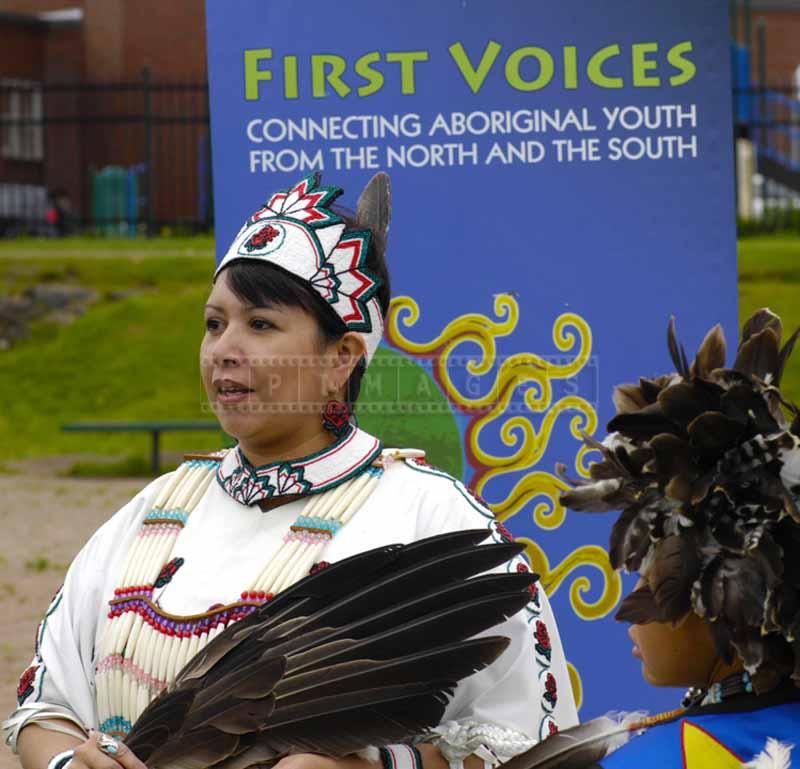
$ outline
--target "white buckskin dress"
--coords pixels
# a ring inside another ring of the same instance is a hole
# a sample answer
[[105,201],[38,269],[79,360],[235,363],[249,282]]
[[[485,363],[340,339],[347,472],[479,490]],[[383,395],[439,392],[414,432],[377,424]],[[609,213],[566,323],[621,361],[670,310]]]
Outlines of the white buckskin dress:
[[[157,477],[101,526],[78,553],[38,627],[33,660],[20,679],[17,708],[3,724],[6,741],[16,753],[17,736],[25,724],[60,717],[85,730],[90,727],[123,738],[140,713],[194,653],[228,625],[247,615],[276,593],[328,563],[384,544],[409,542],[450,531],[487,527],[494,542],[509,538],[490,510],[455,478],[425,463],[422,451],[382,449],[379,439],[353,426],[326,450],[300,459],[253,468],[238,446],[210,454],[188,455],[177,469]],[[507,759],[557,730],[578,722],[559,634],[544,591],[536,585],[526,608],[490,632],[510,637],[511,645],[496,662],[458,685],[434,740],[454,767],[475,751],[491,764]],[[289,494],[293,499],[263,512],[260,502]],[[499,568],[527,570],[521,558]]]

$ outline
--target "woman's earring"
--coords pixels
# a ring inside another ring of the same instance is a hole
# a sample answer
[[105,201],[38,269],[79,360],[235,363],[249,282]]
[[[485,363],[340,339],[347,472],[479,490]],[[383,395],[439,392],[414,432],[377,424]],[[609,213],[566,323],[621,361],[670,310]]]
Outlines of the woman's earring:
[[338,437],[340,437],[347,433],[350,426],[350,418],[351,414],[349,406],[346,402],[334,399],[331,399],[326,403],[323,414],[323,427]]

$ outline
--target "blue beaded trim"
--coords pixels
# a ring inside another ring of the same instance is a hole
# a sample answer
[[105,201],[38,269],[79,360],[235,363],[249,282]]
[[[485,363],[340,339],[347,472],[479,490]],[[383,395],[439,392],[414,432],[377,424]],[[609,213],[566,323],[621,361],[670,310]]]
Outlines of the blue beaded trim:
[[100,725],[100,731],[107,733],[121,733],[128,734],[132,728],[132,723],[120,716],[114,716],[107,719]]
[[160,521],[165,520],[173,520],[180,523],[181,525],[185,525],[189,517],[189,513],[186,512],[177,508],[171,509],[165,509],[153,508],[148,514],[144,520],[146,522],[156,520]]
[[293,527],[331,531],[331,534],[336,534],[342,526],[341,522],[333,520],[304,516],[299,516],[293,525]]
[[190,469],[202,466],[208,468],[212,468],[220,464],[222,460],[221,459],[209,460],[205,460],[194,459],[190,460],[185,460]]

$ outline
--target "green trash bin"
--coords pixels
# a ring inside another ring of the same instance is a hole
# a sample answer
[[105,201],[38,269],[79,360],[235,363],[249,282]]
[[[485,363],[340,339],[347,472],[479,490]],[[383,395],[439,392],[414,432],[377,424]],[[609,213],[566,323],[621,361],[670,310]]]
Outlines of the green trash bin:
[[92,204],[93,218],[97,231],[108,236],[122,235],[127,234],[129,210],[128,200],[129,192],[128,169],[117,166],[108,166],[92,174]]

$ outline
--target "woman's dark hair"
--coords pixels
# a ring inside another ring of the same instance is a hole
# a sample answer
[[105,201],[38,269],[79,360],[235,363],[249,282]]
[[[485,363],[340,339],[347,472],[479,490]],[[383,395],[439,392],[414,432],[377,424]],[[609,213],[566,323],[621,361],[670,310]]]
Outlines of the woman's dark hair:
[[[302,308],[316,319],[319,327],[321,347],[339,339],[348,331],[343,321],[323,298],[305,282],[272,263],[244,257],[232,260],[217,276],[226,274],[227,285],[241,301],[257,306],[268,306],[277,305]],[[364,266],[382,282],[375,293],[385,321],[391,299],[390,280],[385,258],[385,242],[380,233],[372,232]],[[352,410],[359,396],[362,379],[366,369],[366,363],[363,357],[355,367],[347,383],[345,397]],[[333,206],[334,212],[340,216],[348,231],[365,229],[352,212]]]

